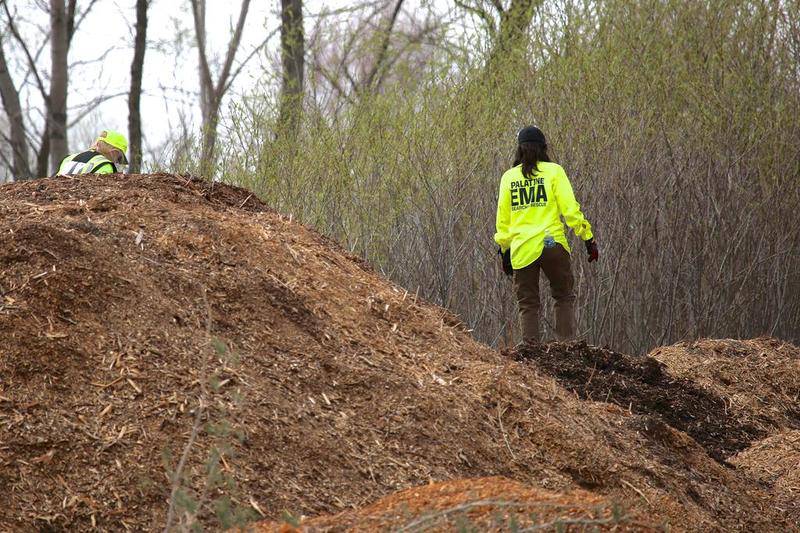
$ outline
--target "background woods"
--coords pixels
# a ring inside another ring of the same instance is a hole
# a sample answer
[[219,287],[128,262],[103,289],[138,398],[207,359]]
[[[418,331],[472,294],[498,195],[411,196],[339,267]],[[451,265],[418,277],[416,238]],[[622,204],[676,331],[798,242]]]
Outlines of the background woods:
[[[684,338],[772,335],[800,342],[800,230],[793,222],[800,199],[800,120],[800,3],[727,0],[717,3],[674,1],[469,1],[415,2],[399,0],[335,4],[284,0],[259,11],[247,1],[231,5],[222,24],[210,24],[207,2],[116,1],[117,42],[110,46],[101,39],[79,40],[92,27],[109,23],[98,16],[102,3],[85,0],[34,2],[0,0],[0,177],[20,179],[50,175],[64,154],[81,149],[104,126],[125,131],[123,99],[127,99],[131,170],[193,172],[251,188],[273,207],[292,214],[366,259],[406,289],[454,311],[478,338],[494,345],[514,342],[516,323],[510,284],[499,271],[492,238],[497,182],[511,159],[517,127],[536,122],[548,134],[555,159],[566,168],[589,220],[595,225],[602,255],[600,265],[588,266],[578,242],[574,248],[581,334],[593,342],[636,353]],[[116,71],[126,74],[120,89],[104,82]],[[162,102],[162,114],[142,111],[146,100]]]

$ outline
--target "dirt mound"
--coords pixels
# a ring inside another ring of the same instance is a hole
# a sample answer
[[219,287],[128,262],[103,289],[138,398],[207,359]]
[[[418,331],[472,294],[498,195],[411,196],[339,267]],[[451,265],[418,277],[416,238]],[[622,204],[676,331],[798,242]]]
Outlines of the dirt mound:
[[705,448],[711,456],[720,461],[745,448],[752,442],[765,436],[763,431],[734,417],[728,410],[727,401],[713,392],[702,389],[689,380],[672,376],[665,370],[663,365],[651,357],[627,355],[588,345],[582,342],[526,345],[509,353],[516,359],[534,363],[538,368],[557,379],[563,386],[586,399],[613,403],[632,412],[657,416],[671,426],[687,433]]
[[277,521],[286,510],[295,515],[333,514],[360,507],[400,489],[460,478],[503,476],[542,490],[569,495],[582,488],[653,522],[679,528],[746,530],[789,528],[786,517],[771,508],[767,493],[731,469],[714,462],[696,442],[656,417],[579,399],[529,365],[516,363],[473,340],[451,315],[377,276],[353,257],[310,230],[268,209],[246,191],[171,175],[58,178],[0,186],[0,488],[0,529],[162,529],[169,509],[186,524],[194,520],[214,529],[259,516]]
[[583,490],[575,490],[565,494],[557,494],[501,477],[491,477],[436,483],[412,488],[393,494],[359,510],[343,512],[334,516],[301,520],[290,516],[280,522],[263,523],[250,531],[257,532],[284,531],[388,531],[409,532],[432,531],[504,531],[535,527],[541,530],[603,531],[624,529],[629,531],[642,530],[650,531],[659,530],[656,526],[630,514],[607,499]]
[[666,365],[671,374],[691,381],[725,400],[727,413],[767,434],[786,429],[800,429],[800,349],[792,344],[769,338],[750,340],[717,340],[705,339],[689,343],[682,343],[653,350],[650,355]]
[[789,514],[794,520],[796,524],[800,524],[800,431],[792,430],[774,435],[755,444],[732,458],[731,462],[750,476],[768,487],[774,498],[774,504],[781,510]]

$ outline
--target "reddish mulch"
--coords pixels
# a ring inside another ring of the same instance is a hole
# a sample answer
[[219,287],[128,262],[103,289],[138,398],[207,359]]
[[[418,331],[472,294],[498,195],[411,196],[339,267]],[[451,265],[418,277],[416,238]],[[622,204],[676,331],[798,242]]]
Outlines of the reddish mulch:
[[278,521],[286,510],[295,515],[332,515],[362,507],[398,490],[461,478],[503,476],[547,493],[569,495],[582,488],[653,523],[681,529],[754,530],[789,528],[788,517],[772,507],[766,489],[712,460],[696,442],[652,415],[579,399],[530,365],[516,363],[472,339],[449,313],[384,280],[346,252],[310,230],[271,210],[245,190],[174,175],[111,176],[48,179],[0,186],[0,530],[163,529],[171,499],[170,476],[188,449],[177,501],[179,519],[215,529],[258,516]]
[[415,487],[387,496],[364,508],[335,515],[301,520],[294,516],[278,522],[265,522],[249,530],[255,532],[290,531],[388,531],[407,532],[464,530],[469,531],[508,531],[515,527],[520,528],[537,527],[544,530],[597,531],[657,531],[662,529],[642,517],[631,515],[627,510],[600,496],[578,489],[565,494],[556,494],[501,477],[456,480]]

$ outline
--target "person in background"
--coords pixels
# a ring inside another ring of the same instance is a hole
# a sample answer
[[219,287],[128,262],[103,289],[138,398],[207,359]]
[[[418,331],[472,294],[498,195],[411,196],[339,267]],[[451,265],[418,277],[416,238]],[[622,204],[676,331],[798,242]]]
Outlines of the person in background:
[[505,172],[501,179],[497,208],[495,242],[499,245],[505,274],[513,275],[515,291],[518,301],[524,342],[540,342],[540,321],[539,274],[542,270],[550,283],[552,296],[555,300],[556,334],[559,340],[573,339],[576,333],[574,310],[575,293],[570,258],[570,250],[561,217],[585,244],[589,262],[597,261],[599,254],[591,226],[582,213],[564,169],[559,165],[550,161],[544,133],[535,126],[526,126],[518,132],[518,144],[512,168]]
[[68,155],[62,162],[59,168],[58,174],[65,175],[85,174],[89,173],[100,174],[118,173],[120,166],[127,165],[128,161],[125,154],[127,150],[127,139],[120,133],[110,130],[103,130],[88,150],[79,153]]

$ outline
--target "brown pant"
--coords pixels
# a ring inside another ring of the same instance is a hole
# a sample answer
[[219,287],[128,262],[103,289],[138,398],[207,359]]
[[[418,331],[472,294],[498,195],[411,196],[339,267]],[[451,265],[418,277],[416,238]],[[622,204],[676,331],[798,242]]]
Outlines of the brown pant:
[[531,264],[522,269],[514,271],[514,283],[518,301],[524,341],[533,341],[538,342],[540,338],[540,324],[539,273],[541,269],[550,282],[552,296],[555,300],[556,324],[556,334],[560,341],[574,338],[575,334],[574,306],[575,296],[573,288],[574,282],[571,270],[570,255],[559,243],[553,247],[544,249],[541,256]]

